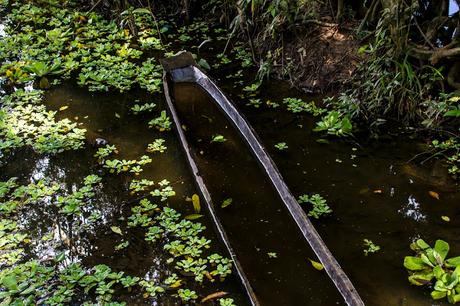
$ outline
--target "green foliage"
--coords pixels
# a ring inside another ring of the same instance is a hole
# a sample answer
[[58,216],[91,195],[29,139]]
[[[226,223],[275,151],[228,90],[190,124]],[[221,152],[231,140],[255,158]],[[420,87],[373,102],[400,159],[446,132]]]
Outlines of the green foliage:
[[262,103],[261,99],[257,99],[253,98],[248,100],[250,101],[246,104],[249,106],[252,106],[256,108],[259,108],[262,104]]
[[284,142],[281,142],[274,145],[274,147],[280,151],[282,151],[288,149],[288,145]]
[[226,141],[226,139],[223,135],[217,134],[218,135],[214,135],[212,138],[211,142],[220,143],[222,143]]
[[197,299],[198,297],[198,296],[195,291],[194,291],[187,289],[179,289],[178,292],[179,297],[180,297],[183,302],[186,302]]
[[404,267],[409,271],[409,282],[414,285],[421,286],[434,283],[433,291],[431,293],[432,299],[441,299],[447,297],[448,303],[455,303],[460,301],[460,286],[459,282],[460,262],[460,257],[447,258],[448,253],[450,248],[448,243],[442,240],[436,240],[434,248],[431,248],[423,239],[419,239],[411,244],[411,249],[416,252],[416,256],[406,256],[404,260]]
[[370,240],[369,239],[365,239],[363,240],[365,249],[363,251],[366,257],[370,253],[375,253],[379,251],[381,247],[375,244]]
[[100,182],[101,178],[96,175],[90,175],[84,178],[84,186],[70,194],[66,196],[58,196],[56,205],[60,208],[60,212],[67,215],[81,215],[81,207],[90,199],[94,196],[94,186]]
[[156,104],[154,103],[147,103],[142,105],[136,104],[132,107],[131,106],[131,110],[134,114],[138,114],[142,112],[149,112],[153,110],[155,108]]
[[150,58],[145,61],[141,65],[138,70],[136,80],[141,88],[143,88],[152,93],[159,92],[161,91],[162,77],[162,70],[161,66],[155,63],[157,59]]
[[147,296],[153,297],[157,296],[158,293],[162,293],[166,290],[160,286],[150,281],[142,280],[139,284],[143,287],[147,294]]
[[314,206],[313,207],[310,211],[309,210],[308,216],[315,217],[313,218],[319,219],[321,216],[330,214],[332,211],[329,206],[328,206],[326,201],[321,195],[317,194],[313,194],[312,196],[304,195],[300,196],[298,200],[299,205],[300,204],[308,203]]
[[117,147],[116,149],[115,145],[106,145],[105,147],[99,148],[94,156],[98,158],[98,162],[101,164],[104,164],[107,157],[111,155],[113,153],[117,154],[118,152]]
[[[188,220],[182,219],[180,214],[173,209],[166,207],[159,209],[157,205],[146,199],[142,199],[138,205],[132,208],[132,215],[127,219],[129,220],[128,227],[135,227],[137,226],[146,228],[145,240],[151,243],[157,244],[161,243],[164,250],[168,252],[172,257],[167,263],[171,264],[175,263],[174,267],[183,274],[193,276],[195,281],[202,283],[205,275],[213,276],[223,280],[231,273],[232,265],[231,260],[215,253],[205,257],[203,255],[204,250],[209,249],[211,241],[200,235],[205,229],[204,225]],[[180,282],[177,276],[172,278],[168,278],[166,284],[179,286]],[[159,194],[154,197],[162,197]]]
[[217,301],[219,301],[219,305],[222,306],[236,306],[236,304],[235,304],[233,299],[231,298],[222,298]]
[[131,172],[135,174],[138,174],[144,170],[140,167],[144,165],[152,162],[151,158],[145,155],[143,156],[142,156],[140,160],[124,160],[126,159],[120,160],[116,159],[110,160],[105,160],[103,167],[109,169],[109,172],[119,174],[125,172]]
[[241,67],[246,68],[251,67],[254,65],[251,53],[247,50],[241,46],[236,46],[238,47],[235,47],[236,54],[235,58],[241,61]]
[[6,112],[0,108],[0,152],[5,151],[24,146],[30,146],[39,153],[58,153],[67,150],[75,150],[83,147],[86,129],[78,129],[76,124],[67,119],[56,121],[55,118],[56,112],[52,111],[47,111],[43,105],[34,106],[29,104],[24,106],[19,105],[15,107],[10,111]]
[[330,135],[341,136],[345,136],[351,134],[352,129],[352,125],[350,120],[347,115],[343,115],[337,111],[333,110],[334,111],[330,111],[317,122],[317,126],[313,130],[319,132],[325,131]]
[[261,85],[261,83],[259,82],[255,83],[254,83],[243,88],[243,91],[250,93],[254,93],[254,92],[258,91],[258,90]]
[[435,84],[443,79],[441,71],[430,65],[418,65],[419,61],[413,59],[409,56],[411,47],[405,45],[409,41],[405,38],[410,27],[403,24],[410,21],[415,6],[405,9],[405,4],[401,2],[384,11],[374,33],[374,41],[370,44],[361,48],[359,53],[365,53],[366,55],[355,74],[352,88],[344,93],[332,102],[335,108],[353,118],[361,118],[375,125],[380,124],[382,119],[396,115],[407,123],[413,122],[417,119],[428,127],[436,126],[441,118],[436,110],[443,104],[443,97],[436,92]]
[[170,186],[170,182],[166,180],[163,180],[158,183],[161,188],[156,189],[150,193],[152,196],[156,197],[160,197],[160,199],[163,203],[165,201],[170,197],[175,196],[176,194],[172,187]]
[[62,73],[61,69],[62,65],[63,64],[59,61],[61,60],[56,60],[51,63],[48,63],[37,61],[32,62],[28,64],[23,67],[24,71],[35,75],[38,77],[43,77],[47,75],[56,75]]
[[154,127],[161,132],[165,131],[169,131],[171,128],[171,122],[169,117],[167,116],[166,111],[162,111],[159,117],[153,119],[148,123],[150,128]]
[[29,104],[36,105],[40,103],[42,99],[43,95],[43,90],[29,90],[19,89],[10,94],[0,97],[0,101],[4,107],[13,108],[16,106],[24,106]]
[[460,144],[457,139],[452,137],[452,138],[448,139],[444,141],[434,140],[432,142],[432,147],[438,151],[434,154],[444,156],[449,166],[448,171],[454,178],[458,178],[460,174]]
[[79,75],[79,83],[77,84],[87,86],[90,91],[107,91],[112,87],[116,88],[121,92],[130,90],[134,82],[137,72],[136,66],[132,63],[125,60],[121,60],[119,57],[107,55],[102,55],[100,60],[96,60],[88,63],[83,67]]
[[130,189],[132,193],[138,193],[147,190],[149,187],[154,185],[154,182],[146,179],[137,180],[133,179],[130,184],[129,189]]
[[129,287],[135,286],[139,280],[137,277],[125,276],[123,272],[113,272],[107,265],[97,265],[90,270],[86,270],[78,264],[73,263],[61,270],[54,269],[41,263],[32,260],[4,270],[0,272],[0,281],[3,291],[1,297],[4,303],[10,303],[14,305],[31,305],[40,302],[47,305],[61,305],[70,303],[75,296],[90,293],[95,295],[96,300],[106,305],[112,301],[112,296],[115,291],[113,287],[117,284],[122,284]]
[[153,143],[148,144],[147,151],[148,152],[153,153],[155,152],[164,153],[167,148],[164,144],[165,142],[165,140],[161,138],[157,138],[159,139],[155,139]]
[[283,100],[283,104],[285,104],[288,110],[294,113],[306,112],[314,116],[318,116],[326,112],[326,110],[318,107],[316,105],[313,101],[309,102],[305,102],[301,99],[297,98],[284,98]]
[[[40,153],[53,153],[82,148],[86,132],[68,119],[56,120],[56,112],[50,112],[40,104],[44,91],[31,90],[28,83],[36,78],[41,87],[49,87],[68,77],[76,75],[80,84],[92,91],[118,91],[125,92],[137,87],[156,93],[161,91],[162,71],[155,58],[141,58],[143,52],[136,49],[165,50],[159,38],[150,36],[160,34],[153,27],[150,11],[131,9],[127,13],[139,29],[137,41],[114,22],[106,21],[94,12],[75,12],[73,3],[47,0],[43,2],[13,2],[8,13],[6,28],[7,35],[0,40],[0,79],[8,88],[0,98],[0,153],[28,145]],[[144,297],[153,297],[166,291],[161,279],[142,279],[117,272],[104,265],[83,267],[73,262],[81,260],[87,254],[79,254],[82,247],[77,240],[96,222],[110,222],[111,216],[98,209],[93,198],[101,181],[97,175],[88,175],[81,184],[71,182],[51,182],[45,179],[21,186],[14,177],[0,184],[0,305],[64,305],[71,304],[120,306],[126,303],[115,301],[114,296],[144,290]],[[172,290],[182,285],[185,266],[195,281],[204,282],[204,275],[213,282],[215,278],[224,279],[231,271],[231,260],[216,256],[208,263],[207,254],[211,241],[202,236],[204,226],[181,217],[179,213],[167,207],[162,208],[146,199],[132,209],[132,214],[128,219],[128,227],[139,226],[145,229],[145,238],[149,243],[161,245],[173,258],[166,262],[181,275],[164,280]],[[119,153],[114,145],[107,145],[95,151],[95,156],[103,167],[114,173],[130,172],[137,174],[142,171],[142,166],[153,161],[146,155],[137,160],[121,160],[109,157]],[[32,205],[34,209],[30,215],[35,216],[35,209],[46,209],[52,228],[43,228],[40,222],[32,231],[24,226],[25,208]],[[148,197],[156,197],[158,202],[165,202],[176,193],[164,179]],[[160,130],[170,130],[171,122],[164,111],[149,124]],[[145,191],[154,184],[151,180],[144,179],[130,181],[129,188],[134,193]],[[185,301],[195,300],[198,296],[195,292],[185,288],[176,293]],[[164,139],[156,139],[147,149],[152,152],[164,152]],[[136,113],[153,110],[154,103],[134,105],[132,111]],[[124,238],[114,245],[116,252],[133,246]],[[119,235],[126,233],[123,226],[106,225]],[[54,251],[59,251],[54,259],[46,257]],[[41,250],[40,238],[49,249]],[[46,78],[51,75],[56,78],[50,84]],[[29,249],[35,249],[46,254],[35,254]],[[230,59],[223,57],[219,59],[224,63]]]

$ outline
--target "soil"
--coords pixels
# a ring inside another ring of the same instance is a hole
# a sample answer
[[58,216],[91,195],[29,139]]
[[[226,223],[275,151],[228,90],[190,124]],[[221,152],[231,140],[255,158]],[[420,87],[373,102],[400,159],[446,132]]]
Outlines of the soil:
[[[284,53],[284,57],[293,63],[289,69],[288,78],[293,86],[307,92],[323,93],[340,90],[350,80],[353,75],[360,60],[358,53],[360,41],[355,38],[352,31],[353,25],[339,25],[327,22],[319,21],[294,36],[289,42],[285,43]],[[281,78],[284,65],[279,65],[276,71],[277,75]]]

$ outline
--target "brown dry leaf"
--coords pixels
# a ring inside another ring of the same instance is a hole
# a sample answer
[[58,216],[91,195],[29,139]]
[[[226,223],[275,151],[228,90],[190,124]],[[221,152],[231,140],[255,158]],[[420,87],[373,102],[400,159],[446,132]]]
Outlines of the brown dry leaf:
[[438,193],[434,191],[430,191],[428,192],[431,197],[436,199],[439,200],[440,198]]
[[202,303],[207,301],[215,299],[220,298],[228,294],[229,293],[222,291],[218,291],[220,292],[217,292],[210,294],[201,300]]

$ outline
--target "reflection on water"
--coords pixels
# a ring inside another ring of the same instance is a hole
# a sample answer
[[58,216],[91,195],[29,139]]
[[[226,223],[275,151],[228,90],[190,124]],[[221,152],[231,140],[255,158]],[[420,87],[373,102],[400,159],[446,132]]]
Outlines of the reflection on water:
[[404,215],[405,217],[410,218],[418,222],[427,220],[426,219],[426,215],[424,215],[421,211],[421,206],[414,196],[410,195],[408,198],[408,200],[407,204],[402,207],[398,212]]
[[459,11],[459,9],[458,4],[456,0],[450,0],[449,3],[449,16],[451,16]]

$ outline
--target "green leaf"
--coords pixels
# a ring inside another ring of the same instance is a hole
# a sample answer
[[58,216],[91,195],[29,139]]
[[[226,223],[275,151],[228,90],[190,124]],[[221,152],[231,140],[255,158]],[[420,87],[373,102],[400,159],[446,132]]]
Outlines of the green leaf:
[[222,202],[221,207],[222,208],[224,208],[228,206],[233,202],[232,198],[227,198],[229,199],[226,199]]
[[320,271],[324,269],[324,266],[319,262],[315,261],[311,259],[309,259],[310,262],[312,266],[316,269]]
[[456,303],[460,301],[460,294],[457,294],[453,296],[453,302]]
[[351,122],[348,117],[349,116],[347,116],[343,118],[341,124],[341,129],[343,133],[348,134],[352,131],[352,126]]
[[448,111],[444,114],[444,117],[460,117],[460,108],[458,109],[456,109]]
[[459,266],[460,266],[460,256],[458,256],[456,257],[450,258],[445,261],[445,263],[446,267],[453,268]]
[[434,291],[431,292],[431,297],[435,300],[441,299],[445,297],[447,294],[444,290],[443,292],[434,290]]
[[433,268],[433,272],[435,277],[436,277],[437,280],[440,280],[444,274],[445,273],[446,273],[442,268],[441,266],[437,266]]
[[416,244],[420,249],[424,250],[428,248],[430,248],[430,247],[424,240],[420,239],[419,238],[416,242]]
[[7,289],[11,291],[15,291],[19,289],[18,288],[16,277],[12,275],[8,276],[7,276],[2,279],[2,283]]
[[434,276],[432,272],[425,273],[421,272],[417,273],[415,273],[409,276],[408,279],[410,283],[414,285],[421,286],[425,285],[431,282],[431,281]]
[[56,262],[60,262],[64,260],[66,256],[65,257],[65,252],[62,252],[56,256],[54,260]]
[[133,9],[133,14],[150,14],[150,10],[146,8],[138,8],[134,10]]
[[320,138],[322,139],[317,139],[316,141],[317,143],[326,144],[331,144],[329,143],[331,142],[326,139]]
[[211,68],[209,64],[205,59],[201,58],[197,63],[200,67],[206,70],[210,70]]
[[115,233],[120,234],[118,235],[123,235],[121,229],[119,227],[115,226],[111,226],[111,230]]
[[203,217],[203,215],[199,214],[191,214],[184,217],[184,218],[188,220],[193,220]]
[[434,251],[432,249],[428,249],[428,251],[432,250],[431,251],[429,256],[432,257],[432,261],[426,254],[421,254],[420,257],[421,260],[427,265],[431,267],[434,267],[434,263],[436,262],[435,256],[434,258],[433,253]]
[[412,256],[406,256],[404,260],[404,267],[409,270],[414,271],[422,270],[427,268],[427,266],[421,258]]
[[446,242],[442,240],[436,240],[435,247],[434,245],[434,250],[439,254],[443,262],[446,257],[449,251],[449,244]]
[[194,209],[195,213],[200,213],[201,208],[200,203],[200,199],[198,195],[197,194],[193,194],[192,197],[192,202]]

